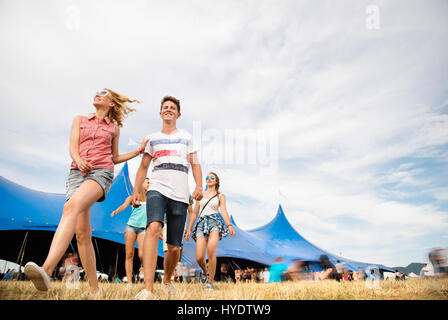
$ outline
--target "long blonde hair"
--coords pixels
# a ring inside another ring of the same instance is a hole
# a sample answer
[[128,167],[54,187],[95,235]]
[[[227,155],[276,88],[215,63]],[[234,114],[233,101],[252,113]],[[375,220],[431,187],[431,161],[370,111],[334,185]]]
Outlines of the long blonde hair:
[[118,93],[110,89],[105,88],[110,94],[109,98],[114,102],[115,106],[111,108],[107,116],[120,127],[123,125],[123,118],[127,116],[129,112],[134,112],[136,109],[128,107],[125,102],[133,103],[135,102],[140,103],[140,101],[136,99],[133,100],[128,97]]

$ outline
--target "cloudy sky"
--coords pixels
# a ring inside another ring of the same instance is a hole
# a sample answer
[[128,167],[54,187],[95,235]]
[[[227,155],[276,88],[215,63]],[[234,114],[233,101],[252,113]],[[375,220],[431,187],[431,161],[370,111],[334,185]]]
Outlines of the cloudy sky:
[[[242,229],[250,229],[265,224],[274,217],[280,201],[291,224],[307,239],[326,250],[352,259],[394,266],[426,261],[428,249],[448,246],[448,26],[446,1],[263,1],[82,1],[68,0],[42,1],[0,0],[0,87],[2,118],[0,149],[0,175],[31,188],[49,192],[63,193],[71,159],[68,152],[70,127],[74,116],[93,112],[93,94],[104,86],[141,100],[136,112],[127,118],[121,131],[120,148],[121,153],[133,150],[145,135],[160,129],[159,106],[161,97],[168,94],[180,98],[182,115],[177,125],[191,132],[201,146],[201,161],[204,173],[214,170],[221,176],[221,191],[227,195],[229,211]],[[131,175],[135,175],[140,159],[130,161]]]

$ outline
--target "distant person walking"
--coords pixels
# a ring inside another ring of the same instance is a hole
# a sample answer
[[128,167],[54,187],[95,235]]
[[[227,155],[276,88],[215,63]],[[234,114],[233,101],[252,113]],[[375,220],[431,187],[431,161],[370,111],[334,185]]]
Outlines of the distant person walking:
[[63,260],[63,264],[60,269],[59,272],[61,273],[63,282],[70,281],[74,281],[75,279],[79,279],[79,269],[78,265],[79,261],[77,253],[68,253]]
[[266,283],[270,282],[269,281],[270,276],[270,272],[269,272],[268,268],[265,268],[263,272],[263,281]]
[[429,260],[431,263],[433,267],[434,272],[434,276],[438,278],[448,276],[448,255],[444,249],[440,248],[435,248],[430,251],[428,255]]
[[345,275],[345,265],[338,260],[337,261],[336,265],[335,263],[336,272],[335,276],[337,281],[341,281],[343,278],[344,273]]
[[48,291],[50,283],[50,276],[67,249],[76,231],[77,244],[82,264],[89,282],[90,290],[82,296],[88,298],[97,295],[99,291],[96,269],[96,260],[91,238],[90,208],[96,202],[104,201],[113,181],[114,173],[114,165],[127,161],[141,154],[146,146],[147,140],[143,141],[139,149],[125,154],[119,154],[119,144],[120,128],[123,124],[123,118],[129,113],[136,110],[127,106],[126,103],[139,102],[109,89],[103,89],[96,93],[93,102],[96,112],[86,116],[76,116],[73,120],[70,137],[70,155],[73,160],[67,180],[66,202],[63,209],[62,216],[52,241],[48,255],[42,267],[32,262],[28,262],[25,266],[25,274],[33,283],[38,290]]
[[319,263],[322,269],[322,271],[314,273],[315,279],[316,280],[337,279],[338,279],[338,274],[336,268],[330,260],[328,256],[324,254],[319,257]]
[[[146,205],[146,193],[149,187],[150,179],[146,177],[140,190],[140,198],[142,202],[141,206],[132,208],[131,214],[125,228],[125,253],[126,251],[125,266],[126,276],[129,284],[132,284],[133,276],[133,264],[135,248],[135,243],[137,240],[138,250],[138,256],[143,267],[143,244],[147,222]],[[132,195],[127,198],[123,204],[111,213],[111,217],[125,210],[132,203]]]
[[[235,233],[234,229],[231,223],[229,215],[226,208],[226,199],[225,195],[219,192],[220,180],[216,173],[210,172],[206,177],[207,190],[203,192],[203,199],[196,202],[193,212],[189,218],[189,224],[185,236],[186,240],[190,240],[190,235],[196,242],[196,260],[202,270],[201,283],[207,283],[205,288],[208,290],[213,290],[213,282],[216,272],[216,251],[218,243],[222,237],[229,234],[233,237]],[[195,228],[192,233],[192,227],[198,215],[199,212],[199,220],[195,226]],[[208,271],[205,259],[205,254],[207,250],[208,260]],[[221,210],[222,218],[219,213]]]
[[269,271],[270,271],[269,280],[270,283],[277,283],[282,281],[283,279],[284,273],[288,270],[288,266],[285,264],[283,264],[283,260],[280,256],[275,259],[275,263],[270,266]]
[[434,275],[434,274],[431,269],[428,265],[428,264],[425,263],[422,268],[419,275],[421,276],[419,277],[429,277]]

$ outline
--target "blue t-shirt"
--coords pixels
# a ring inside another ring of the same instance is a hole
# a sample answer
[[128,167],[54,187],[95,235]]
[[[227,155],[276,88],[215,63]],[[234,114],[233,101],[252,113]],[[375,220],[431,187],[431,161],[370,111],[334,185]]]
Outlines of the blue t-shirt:
[[140,205],[140,206],[136,208],[132,207],[132,210],[131,215],[127,223],[129,225],[138,228],[146,228],[147,224],[147,222],[146,201]]
[[288,270],[286,269],[288,269],[287,265],[279,263],[277,263],[270,266],[270,273],[269,282],[281,282],[283,272]]

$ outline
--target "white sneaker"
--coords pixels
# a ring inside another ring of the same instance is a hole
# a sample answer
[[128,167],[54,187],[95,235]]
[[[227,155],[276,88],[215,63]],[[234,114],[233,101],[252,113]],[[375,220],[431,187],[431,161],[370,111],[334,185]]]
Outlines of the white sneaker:
[[214,290],[213,284],[209,282],[208,282],[206,286],[205,285],[205,290]]
[[87,291],[81,294],[81,299],[88,299],[88,300],[92,299],[96,299],[101,298],[102,292],[100,288],[99,287],[97,291],[96,289],[96,292]]
[[176,295],[176,290],[172,283],[171,282],[167,284],[162,282],[162,289],[167,296],[172,296]]
[[145,289],[142,289],[134,298],[134,300],[158,300],[152,292]]
[[46,291],[49,289],[50,283],[50,278],[47,274],[44,269],[33,262],[29,262],[25,265],[24,270],[24,272],[28,279],[30,279],[33,283],[37,290]]

